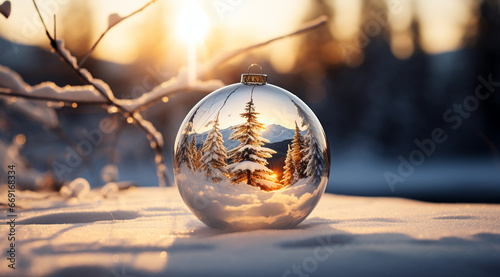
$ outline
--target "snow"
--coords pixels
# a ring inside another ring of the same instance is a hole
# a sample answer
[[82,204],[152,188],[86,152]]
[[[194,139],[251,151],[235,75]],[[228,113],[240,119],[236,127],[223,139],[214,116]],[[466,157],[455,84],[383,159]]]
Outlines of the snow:
[[51,82],[44,82],[32,87],[25,83],[21,77],[15,72],[6,67],[0,65],[0,86],[11,89],[13,92],[34,97],[46,97],[54,99],[58,101],[93,102],[105,102],[104,97],[97,92],[91,85],[77,86],[70,86],[60,87]]
[[309,183],[305,180],[299,181],[300,184],[269,192],[247,184],[241,183],[232,184],[230,180],[224,178],[220,183],[210,182],[202,172],[193,172],[183,165],[176,177],[176,182],[182,197],[188,204],[192,211],[209,224],[219,225],[222,221],[232,225],[219,226],[223,228],[240,229],[273,228],[273,226],[282,226],[299,222],[310,213],[326,186],[327,179],[323,178],[317,184]]
[[7,176],[8,166],[13,164],[17,166],[15,167],[16,175],[16,183],[18,188],[26,189],[31,190],[38,190],[42,188],[44,184],[46,175],[38,170],[33,168],[29,167],[29,163],[27,159],[19,152],[22,146],[15,143],[8,144],[1,140],[0,141],[0,166],[1,164],[0,173],[1,179],[0,187],[5,186],[6,188],[6,184],[7,178],[3,176]]
[[59,123],[57,115],[54,109],[50,108],[45,105],[36,103],[35,102],[26,100],[27,99],[18,98],[16,102],[10,104],[10,107],[14,109],[27,117],[31,120],[35,122],[39,123],[46,128],[50,129],[58,127]]
[[71,65],[75,68],[79,67],[78,66],[76,57],[73,56],[69,50],[65,48],[65,44],[64,40],[60,39],[61,40],[56,40],[56,45],[58,50],[59,49],[61,54],[63,57],[65,59],[70,62]]
[[[2,258],[0,276],[242,276],[300,276],[293,273],[298,267],[303,274],[313,276],[498,276],[500,253],[500,205],[482,204],[434,204],[396,198],[375,198],[353,197],[325,194],[316,208],[307,219],[296,228],[281,230],[261,230],[242,232],[227,232],[207,227],[191,214],[182,201],[176,188],[139,188],[115,192],[116,198],[104,199],[97,190],[93,190],[84,198],[70,201],[50,192],[40,193],[25,191],[17,193],[17,204],[24,209],[18,211],[16,245],[18,253],[15,270],[7,268],[8,260]],[[2,223],[0,230],[4,235],[8,233],[8,225]],[[3,247],[7,246],[7,235],[1,237]],[[2,211],[1,220],[6,222],[6,212]]]
[[277,183],[270,181],[262,179],[256,179],[254,182],[268,188],[269,189],[275,189],[280,188],[283,186],[279,183]]
[[119,172],[118,168],[116,164],[109,164],[105,166],[104,166],[101,171],[101,178],[105,183],[117,181],[119,177]]
[[228,168],[232,171],[234,172],[240,170],[248,170],[252,172],[259,170],[263,171],[272,172],[272,170],[271,170],[265,166],[255,162],[249,161],[243,161],[241,162],[229,165]]
[[269,148],[258,146],[250,145],[252,144],[248,144],[236,148],[238,152],[242,152],[248,149],[253,150],[253,152],[266,152],[274,154],[277,152]]
[[141,96],[135,99],[115,99],[116,104],[117,103],[129,111],[135,110],[142,106],[155,100],[160,99],[165,96],[168,96],[174,93],[183,91],[187,91],[210,92],[224,86],[222,82],[218,80],[213,80],[203,81],[197,80],[193,83],[188,83],[187,78],[182,76],[185,74],[182,70],[179,73],[178,77],[174,77],[162,83],[154,88],[150,91],[141,95]]
[[90,185],[88,181],[86,179],[82,178],[77,178],[69,183],[67,186],[62,186],[59,192],[61,196],[69,198],[70,197],[81,198],[88,194],[90,190]]

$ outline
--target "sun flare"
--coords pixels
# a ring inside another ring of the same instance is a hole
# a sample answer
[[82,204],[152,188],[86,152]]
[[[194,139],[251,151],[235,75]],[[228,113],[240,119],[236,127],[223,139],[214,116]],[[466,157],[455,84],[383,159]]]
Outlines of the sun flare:
[[199,5],[190,4],[184,7],[183,7],[179,14],[177,22],[177,32],[180,37],[190,43],[195,43],[201,41],[205,36],[208,30],[208,26],[209,22],[208,17],[206,13]]

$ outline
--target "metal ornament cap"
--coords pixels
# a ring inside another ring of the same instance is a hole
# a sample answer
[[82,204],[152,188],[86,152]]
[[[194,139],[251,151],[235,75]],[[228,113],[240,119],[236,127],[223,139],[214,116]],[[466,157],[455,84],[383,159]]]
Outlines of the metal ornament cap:
[[[267,75],[262,73],[262,68],[260,65],[256,64],[251,64],[248,69],[247,73],[241,75],[241,83],[245,84],[246,85],[263,85],[267,84]],[[260,68],[260,74],[256,73],[250,73],[250,69],[256,66]]]

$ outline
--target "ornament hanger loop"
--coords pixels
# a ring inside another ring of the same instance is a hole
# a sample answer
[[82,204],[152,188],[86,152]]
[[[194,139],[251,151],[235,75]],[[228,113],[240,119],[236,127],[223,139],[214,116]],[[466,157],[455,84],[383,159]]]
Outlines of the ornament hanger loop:
[[[251,64],[248,68],[247,73],[241,75],[241,83],[245,84],[246,85],[266,85],[267,83],[267,75],[263,74],[263,70],[261,66],[257,64]],[[260,68],[260,74],[258,73],[250,73],[250,69],[256,66]]]
[[259,67],[260,69],[260,75],[263,75],[263,70],[261,66],[257,64],[252,64],[248,67],[247,74],[250,74],[250,69],[255,66]]

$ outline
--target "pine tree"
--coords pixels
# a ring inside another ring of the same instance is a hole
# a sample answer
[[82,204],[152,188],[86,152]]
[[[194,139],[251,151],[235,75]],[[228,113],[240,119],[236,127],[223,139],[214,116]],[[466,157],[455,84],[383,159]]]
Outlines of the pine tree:
[[285,161],[284,170],[282,177],[281,183],[285,186],[287,186],[291,185],[293,181],[293,177],[295,170],[294,164],[293,162],[292,151],[290,145],[288,145],[288,148]]
[[227,174],[226,169],[227,163],[226,165],[227,155],[226,148],[223,144],[223,137],[220,132],[219,125],[219,115],[218,113],[215,121],[214,121],[212,129],[207,136],[206,140],[204,141],[202,150],[204,154],[200,159],[202,165],[201,169],[206,172],[207,178],[211,178],[216,182],[220,182],[225,175]]
[[181,133],[181,140],[175,152],[175,156],[174,161],[175,159],[174,167],[177,172],[181,172],[180,171],[182,164],[186,164],[189,169],[191,169],[191,160],[189,154],[189,150],[190,146],[189,141],[189,136],[193,128],[193,122],[194,118],[198,111],[199,107],[198,107],[189,119]]
[[292,143],[291,147],[292,153],[292,161],[294,165],[294,169],[292,184],[301,179],[305,177],[305,172],[307,164],[303,161],[304,153],[302,152],[305,147],[305,142],[303,137],[300,132],[300,129],[295,121],[295,134]]
[[309,129],[305,136],[306,147],[303,151],[304,154],[303,161],[307,163],[307,166],[305,172],[305,176],[310,176],[312,180],[319,181],[325,171],[326,163],[324,156],[317,141],[313,138],[312,133]]
[[231,140],[240,140],[240,145],[229,151],[230,160],[234,163],[230,166],[232,177],[232,183],[238,183],[243,182],[249,185],[259,187],[264,190],[273,190],[281,187],[277,180],[273,175],[273,171],[266,166],[268,163],[266,159],[271,157],[277,152],[269,148],[261,147],[266,143],[270,142],[263,138],[260,131],[265,129],[265,125],[257,121],[257,115],[260,113],[255,112],[253,98],[246,104],[244,113],[240,114],[241,117],[246,119],[246,122],[231,128],[233,132],[230,137]]
[[303,155],[302,160],[304,167],[305,165],[304,177],[309,177],[316,182],[322,177],[327,170],[326,168],[327,164],[326,158],[327,154],[322,151],[320,146],[314,134],[318,134],[316,136],[320,136],[320,131],[315,129],[314,126],[310,124],[313,120],[299,105],[292,100],[292,103],[296,106],[297,112],[299,116],[302,120],[302,126],[307,126],[307,132],[304,137],[304,147],[301,152]]
[[189,161],[190,162],[188,167],[194,171],[198,169],[201,165],[200,156],[200,152],[197,147],[196,144],[196,133],[194,133],[190,144],[189,147],[188,153]]
[[192,122],[191,121],[186,124],[186,126],[182,132],[181,142],[179,144],[175,156],[176,170],[179,171],[182,164],[186,164],[188,168],[192,169],[191,168],[191,162],[189,154],[189,150],[190,146],[189,141],[189,134],[191,130],[192,126]]

